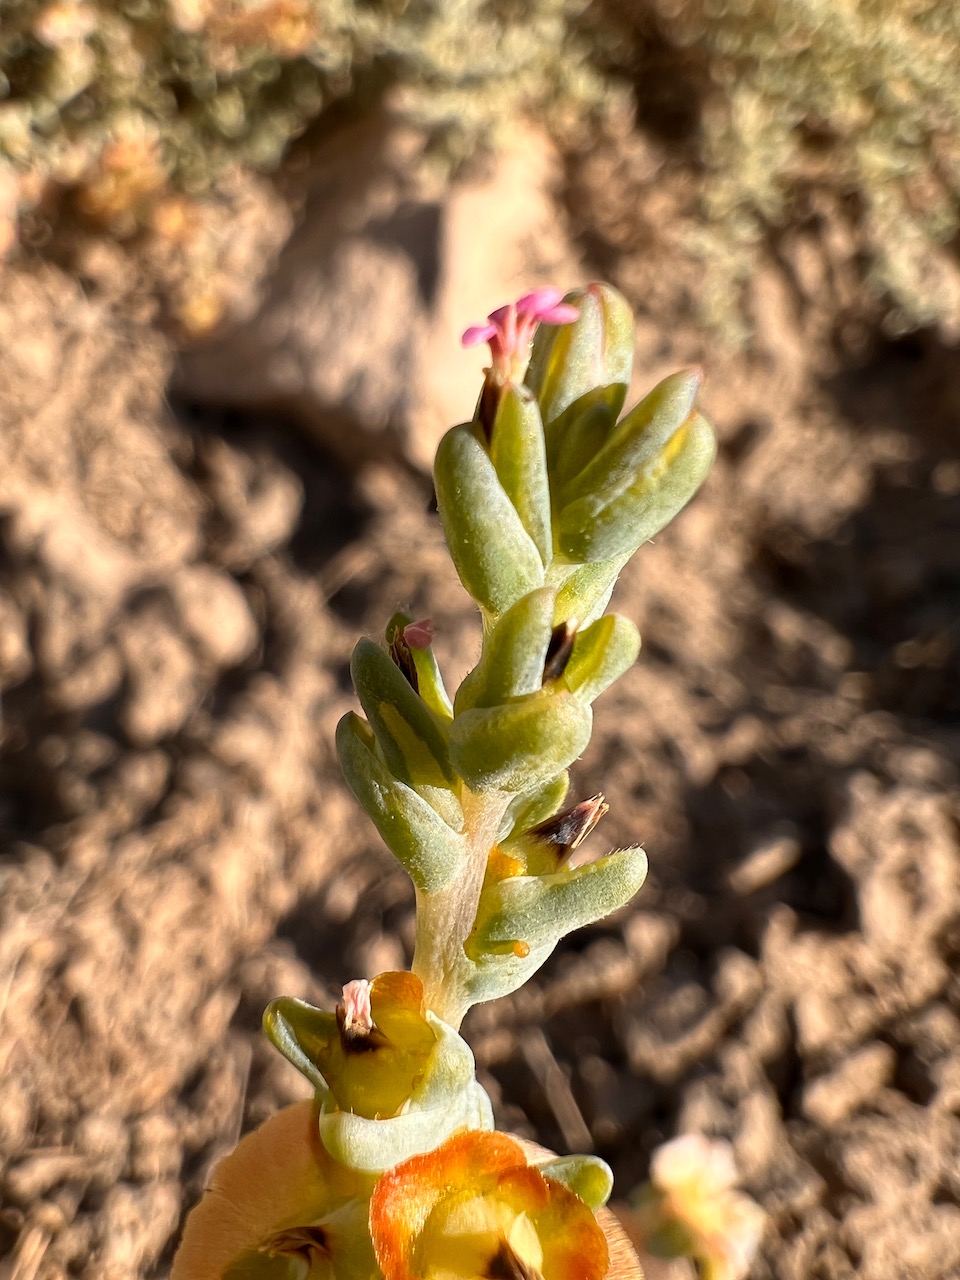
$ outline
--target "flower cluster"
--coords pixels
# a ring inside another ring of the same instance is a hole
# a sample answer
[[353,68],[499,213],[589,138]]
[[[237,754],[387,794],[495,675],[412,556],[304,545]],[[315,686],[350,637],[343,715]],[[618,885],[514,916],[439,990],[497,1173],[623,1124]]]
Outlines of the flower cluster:
[[513,991],[543,964],[562,936],[625,905],[645,880],[646,858],[642,848],[621,849],[595,859],[570,859],[609,808],[602,795],[568,804],[569,768],[590,741],[593,702],[636,660],[641,640],[633,622],[604,610],[625,562],[689,500],[712,464],[715,438],[695,405],[701,375],[691,370],[667,379],[621,418],[632,364],[633,322],[624,300],[609,286],[592,285],[564,299],[558,290],[538,290],[495,312],[463,340],[490,343],[492,361],[473,421],[451,428],[439,446],[435,474],[439,514],[456,571],[481,612],[484,639],[478,663],[450,697],[433,650],[433,624],[396,614],[380,642],[360,640],[350,670],[363,714],[348,713],[337,728],[338,753],[348,785],[412,880],[418,906],[413,970],[349,982],[333,1012],[285,996],[272,1002],[263,1018],[268,1037],[313,1086],[314,1100],[277,1116],[239,1145],[188,1222],[173,1280],[625,1280],[640,1277],[638,1262],[603,1208],[613,1186],[609,1168],[596,1157],[533,1155],[493,1127],[493,1112],[458,1027],[469,1006]]

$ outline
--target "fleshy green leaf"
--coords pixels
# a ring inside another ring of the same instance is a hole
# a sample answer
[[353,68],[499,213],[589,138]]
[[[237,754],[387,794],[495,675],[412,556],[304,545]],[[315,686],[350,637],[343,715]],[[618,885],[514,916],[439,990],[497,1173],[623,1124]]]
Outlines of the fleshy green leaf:
[[544,785],[565,769],[582,753],[589,741],[592,723],[591,711],[575,696],[566,692],[541,691],[517,702],[489,709],[473,709],[456,717],[450,731],[451,758],[459,774],[473,790],[527,791]]
[[629,555],[663,528],[686,504],[706,477],[715,455],[715,439],[711,426],[695,412],[658,448],[640,463],[629,479],[624,479],[616,465],[610,471],[617,479],[606,488],[590,491],[572,500],[560,513],[558,524],[559,544],[565,557],[575,561],[602,561]]
[[640,469],[663,450],[691,416],[702,379],[700,369],[688,369],[667,377],[654,387],[620,422],[604,446],[589,462],[558,494],[561,506],[587,494],[629,488]]
[[512,698],[537,692],[542,686],[544,660],[553,627],[555,594],[550,588],[542,588],[525,596],[510,608],[485,634],[480,662],[465,678],[456,694],[455,707],[458,716],[470,708],[496,706]]
[[327,1096],[327,1085],[317,1065],[331,1040],[338,1036],[336,1016],[318,1009],[300,1000],[289,997],[282,997],[272,1001],[263,1014],[263,1029],[269,1040],[310,1082],[321,1095]]
[[[373,751],[369,730],[355,714],[349,713],[340,720],[336,737],[338,753],[345,778],[356,798],[374,822],[384,841],[404,867],[417,887],[427,892],[434,892],[448,883],[462,866],[466,855],[464,838],[451,828],[427,801],[411,788],[393,776]],[[450,802],[460,808],[453,795]]]
[[647,858],[641,847],[618,851],[581,867],[565,869],[548,876],[521,876],[504,879],[488,887],[482,895],[476,928],[467,947],[474,958],[485,952],[497,954],[502,948],[520,943],[534,949],[547,945],[552,948],[564,934],[600,919],[626,904],[640,888],[646,876]]
[[634,340],[634,324],[630,308],[620,293],[607,284],[592,284],[568,295],[568,300],[579,308],[579,317],[574,323],[555,328],[541,328],[535,339],[525,382],[538,398],[545,427],[548,463],[552,473],[563,436],[561,419],[581,400],[584,408],[595,401],[599,392],[615,420],[623,403],[631,378]]
[[371,640],[364,638],[356,644],[351,661],[351,671],[356,691],[389,769],[398,777],[413,784],[439,788],[453,785],[455,780],[449,761],[443,733],[437,719],[385,651]]
[[576,1195],[595,1212],[607,1203],[613,1188],[613,1174],[607,1163],[598,1157],[587,1155],[572,1155],[551,1160],[536,1166],[542,1175],[560,1182]]
[[490,440],[490,456],[504,491],[517,511],[524,527],[539,551],[543,564],[548,564],[552,553],[552,538],[550,496],[542,421],[536,399],[526,387],[507,384],[501,392]]
[[571,656],[564,671],[563,680],[567,687],[589,705],[637,660],[641,644],[639,632],[631,621],[619,615],[606,615],[577,635]]
[[556,814],[561,809],[569,789],[569,773],[565,771],[541,786],[520,794],[511,802],[500,828],[499,841],[507,840],[514,832],[523,832]]
[[580,473],[605,444],[614,431],[623,398],[622,386],[618,383],[612,387],[600,387],[582,396],[572,404],[556,423],[553,432],[554,445],[550,476],[553,492],[558,492],[574,477]]
[[565,870],[549,876],[524,876],[505,879],[483,891],[478,925],[465,946],[465,954],[472,967],[464,986],[470,1004],[505,996],[518,989],[544,964],[562,936],[623,906],[642,885],[646,872],[646,857],[641,849],[622,850],[587,866]]
[[500,615],[523,596],[543,585],[544,571],[541,555],[502,485],[491,460],[471,425],[455,427],[442,438],[435,462],[435,479],[439,512],[450,552],[464,587],[490,616]]
[[[629,557],[629,553],[609,560],[579,565],[571,572],[567,571],[558,590],[555,617],[557,623],[574,619],[584,626],[603,614],[619,575]],[[554,561],[552,576],[558,576],[559,565]]]

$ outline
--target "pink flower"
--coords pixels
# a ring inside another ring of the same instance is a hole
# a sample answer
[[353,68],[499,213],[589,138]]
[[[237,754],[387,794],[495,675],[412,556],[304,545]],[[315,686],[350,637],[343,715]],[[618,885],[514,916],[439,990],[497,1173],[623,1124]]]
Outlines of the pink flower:
[[462,343],[466,348],[484,342],[489,343],[493,362],[491,370],[496,380],[501,383],[522,378],[529,355],[530,345],[539,323],[564,324],[574,321],[579,313],[577,308],[562,301],[563,291],[554,287],[544,287],[523,296],[517,302],[505,305],[490,313],[486,324],[473,326],[467,329],[462,336]]

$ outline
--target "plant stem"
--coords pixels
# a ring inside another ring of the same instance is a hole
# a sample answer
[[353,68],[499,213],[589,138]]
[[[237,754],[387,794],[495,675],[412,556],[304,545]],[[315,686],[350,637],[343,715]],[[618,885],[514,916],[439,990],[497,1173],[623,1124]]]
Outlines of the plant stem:
[[480,895],[489,854],[495,843],[500,823],[512,797],[509,793],[494,791],[475,793],[464,787],[461,797],[469,852],[462,874],[434,894],[418,893],[417,932],[412,970],[424,981],[425,1006],[457,1030],[472,1002],[469,989],[471,969],[464,947],[475,925]]

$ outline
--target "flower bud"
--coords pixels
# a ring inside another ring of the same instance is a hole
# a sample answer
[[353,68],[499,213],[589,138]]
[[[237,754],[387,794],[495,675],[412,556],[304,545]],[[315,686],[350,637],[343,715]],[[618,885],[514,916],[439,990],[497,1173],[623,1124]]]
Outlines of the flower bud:
[[453,710],[432,648],[433,626],[429,619],[414,623],[406,614],[396,613],[384,630],[390,656],[413,690],[419,694],[429,709],[442,722],[452,718]]

